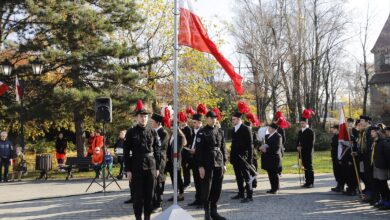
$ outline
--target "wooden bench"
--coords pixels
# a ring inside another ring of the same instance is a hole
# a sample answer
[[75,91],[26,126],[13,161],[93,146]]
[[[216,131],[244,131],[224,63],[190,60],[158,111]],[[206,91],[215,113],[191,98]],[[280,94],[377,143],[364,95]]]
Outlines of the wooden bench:
[[66,165],[67,175],[66,180],[68,180],[73,177],[72,170],[72,169],[76,168],[89,170],[92,160],[91,158],[83,157],[67,157],[66,161]]

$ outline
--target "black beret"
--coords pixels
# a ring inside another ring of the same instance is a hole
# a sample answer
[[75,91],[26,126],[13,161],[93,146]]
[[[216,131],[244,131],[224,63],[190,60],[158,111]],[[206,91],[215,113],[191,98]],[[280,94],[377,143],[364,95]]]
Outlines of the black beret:
[[242,113],[238,112],[236,112],[231,116],[235,117],[240,118],[242,117]]
[[381,129],[379,126],[373,125],[375,126],[371,126],[371,130],[378,131],[382,130]]
[[135,113],[136,117],[138,115],[148,115],[149,113],[144,109],[140,109],[142,110],[137,110]]
[[371,117],[370,117],[366,115],[361,115],[360,118],[361,119],[368,121],[371,121],[372,120]]
[[278,125],[274,123],[273,123],[268,126],[274,129],[278,129]]
[[152,119],[157,122],[162,123],[163,121],[163,116],[162,116],[158,114],[153,113],[151,117],[151,119]]
[[300,122],[308,122],[308,119],[304,118],[305,117],[300,117]]
[[212,111],[208,111],[206,115],[206,117],[214,118],[218,118],[217,117],[216,113]]
[[355,122],[355,126],[356,126],[360,123],[360,119],[357,119]]
[[192,120],[194,120],[201,121],[202,119],[202,114],[195,114],[192,116]]

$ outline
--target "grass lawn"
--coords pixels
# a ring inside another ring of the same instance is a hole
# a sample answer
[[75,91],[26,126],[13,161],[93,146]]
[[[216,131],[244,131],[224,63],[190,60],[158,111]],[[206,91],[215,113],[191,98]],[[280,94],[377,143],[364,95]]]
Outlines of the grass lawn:
[[[314,153],[313,162],[314,169],[315,173],[332,173],[332,164],[330,156],[330,151],[318,151]],[[286,152],[283,161],[283,173],[288,174],[298,174],[297,161],[297,152]],[[39,175],[39,171],[35,171],[35,154],[31,153],[27,153],[26,156],[28,163],[28,175],[22,178],[26,179],[36,179]],[[52,158],[53,170],[49,172],[49,179],[65,179],[67,173],[62,173],[58,172],[58,167],[54,152],[52,152]],[[88,172],[74,172],[74,179],[83,178],[93,178],[95,174],[92,170]],[[234,174],[232,166],[229,162],[227,165],[227,174]],[[114,165],[113,171],[115,177],[119,172],[119,166]],[[77,152],[69,152],[66,156],[75,156]],[[267,173],[259,167],[259,173],[262,174]],[[227,144],[228,152],[230,148],[230,143]],[[12,168],[10,166],[10,173],[12,172]],[[260,159],[258,162],[260,167]]]

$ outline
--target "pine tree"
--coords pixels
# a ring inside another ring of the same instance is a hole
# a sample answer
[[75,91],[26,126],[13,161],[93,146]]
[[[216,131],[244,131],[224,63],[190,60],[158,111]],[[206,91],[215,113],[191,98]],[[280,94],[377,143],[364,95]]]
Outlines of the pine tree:
[[137,71],[138,66],[126,66],[121,62],[121,58],[135,56],[140,52],[136,45],[129,45],[124,42],[119,41],[114,37],[119,31],[124,32],[136,31],[142,24],[142,18],[137,12],[137,8],[134,1],[126,0],[80,0],[76,1],[26,0],[27,11],[31,17],[30,23],[23,35],[20,35],[20,53],[36,52],[46,65],[44,71],[45,77],[40,78],[39,87],[34,97],[30,101],[31,111],[36,110],[36,117],[40,116],[56,120],[71,115],[75,124],[77,155],[82,156],[84,152],[83,145],[83,135],[85,119],[93,117],[93,105],[96,97],[105,95],[112,97],[116,116],[128,117],[129,105],[139,98],[145,98],[150,96],[149,92],[137,86],[141,77]]

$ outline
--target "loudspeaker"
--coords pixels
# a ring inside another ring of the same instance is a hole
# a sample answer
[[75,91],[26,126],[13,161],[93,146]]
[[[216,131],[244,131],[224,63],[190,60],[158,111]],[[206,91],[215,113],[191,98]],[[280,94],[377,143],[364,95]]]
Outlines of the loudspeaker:
[[111,98],[106,97],[102,97],[100,98],[96,98],[95,103],[95,118],[96,122],[99,122],[108,123],[112,122],[112,102]]

